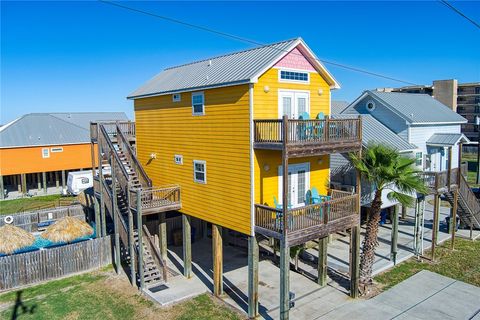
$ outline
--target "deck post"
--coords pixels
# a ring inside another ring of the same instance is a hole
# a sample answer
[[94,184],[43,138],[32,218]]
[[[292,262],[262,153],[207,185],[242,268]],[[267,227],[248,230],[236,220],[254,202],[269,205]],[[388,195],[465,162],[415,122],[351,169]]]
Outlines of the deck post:
[[452,183],[451,179],[452,161],[452,147],[449,147],[448,150],[448,161],[447,178],[447,191],[450,191],[451,189],[451,183]]
[[393,260],[394,265],[396,265],[396,259],[398,250],[397,246],[398,236],[398,205],[395,205],[394,208],[392,215],[392,220],[391,241],[391,249],[390,260]]
[[[454,193],[453,206],[451,214],[450,224],[451,238],[451,248],[453,251],[455,243],[456,228],[457,224],[456,220],[457,220],[458,200],[458,189],[454,191]],[[459,173],[460,175],[460,170]]]
[[[130,267],[130,275],[132,287],[137,285],[136,270],[136,254],[135,249],[134,228],[133,212],[130,208],[131,204],[131,201],[133,201],[130,196],[131,192],[128,192],[128,204],[129,208],[128,213],[128,239],[129,245]],[[139,192],[138,189],[137,192]]]
[[259,248],[257,236],[253,235],[248,237],[248,302],[248,315],[249,319],[255,319],[258,315],[258,302],[259,298],[258,293],[258,287],[259,281],[258,274],[259,252]]
[[183,238],[182,245],[183,243],[183,257],[184,269],[183,271],[184,275],[187,279],[191,278],[192,269],[191,254],[191,217],[185,214],[182,214]]
[[38,191],[41,191],[42,189],[41,177],[41,173],[37,173],[37,185]]
[[100,216],[98,199],[94,196],[94,202],[95,220],[95,228],[96,236],[97,238],[101,237],[100,222]]
[[318,279],[317,281],[319,285],[323,287],[327,284],[327,255],[328,241],[329,237],[327,235],[326,237],[320,238],[318,241],[318,267],[317,265],[318,273]]
[[22,193],[25,194],[27,193],[27,186],[26,175],[27,174],[23,173],[21,175],[21,185]]
[[222,227],[216,224],[212,224],[212,241],[213,263],[213,281],[214,295],[218,297],[223,295],[223,244]]
[[436,260],[435,259],[435,249],[437,244],[438,232],[439,213],[440,201],[440,196],[437,192],[434,195],[434,207],[433,212],[434,216],[433,217],[432,234],[431,251],[432,261]]
[[120,274],[121,263],[120,258],[120,246],[118,224],[119,223],[118,219],[119,215],[117,207],[117,203],[116,176],[115,171],[116,165],[113,158],[113,150],[111,156],[111,176],[112,182],[111,186],[112,190],[112,197],[111,201],[113,222],[114,224],[114,231],[115,253],[115,269],[117,274]]
[[289,282],[290,260],[290,248],[287,242],[283,236],[280,242],[280,319],[285,320],[289,319],[290,299],[290,286]]
[[404,220],[406,220],[407,216],[407,206],[403,205],[402,206],[401,219]]
[[166,217],[166,213],[164,212],[159,214],[159,224],[158,231],[159,243],[159,247],[161,255],[162,260],[166,261],[167,259],[167,236]]
[[46,172],[42,172],[43,188],[45,195],[47,192],[47,183]]
[[141,195],[141,190],[137,188],[136,199],[136,205],[137,223],[138,245],[138,271],[139,275],[140,289],[144,289],[145,285],[144,273],[143,256],[143,235],[142,224],[143,226],[142,218]]
[[[360,247],[360,225],[361,203],[361,174],[359,170],[356,170],[356,192],[358,196],[358,201],[356,205],[356,208],[359,219],[358,220],[358,224],[352,227],[350,231],[350,257],[349,261],[350,277],[350,296],[353,298],[358,298],[359,292],[359,277]],[[358,152],[358,157],[361,158],[362,156],[362,148]],[[360,127],[360,139],[362,135],[361,126]]]
[[55,176],[55,180],[56,188],[58,189],[60,185],[59,180],[59,172],[57,171],[56,170],[54,174]]

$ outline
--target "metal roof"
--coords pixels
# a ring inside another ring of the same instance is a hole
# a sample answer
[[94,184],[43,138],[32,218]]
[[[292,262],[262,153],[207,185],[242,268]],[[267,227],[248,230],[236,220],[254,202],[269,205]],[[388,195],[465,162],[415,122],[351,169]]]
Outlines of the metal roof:
[[430,137],[426,143],[427,145],[448,146],[453,146],[457,144],[461,139],[465,143],[470,143],[470,141],[464,134],[460,133],[436,133]]
[[311,60],[312,64],[318,68],[329,79],[333,87],[339,87],[336,81],[306,45],[301,38],[297,38],[255,48],[223,55],[186,64],[165,69],[128,96],[128,98],[137,98],[154,95],[159,95],[187,91],[199,90],[224,86],[229,86],[254,82],[256,77],[263,71],[281,58],[298,45],[306,51],[306,58]]
[[332,100],[331,103],[331,114],[341,114],[343,110],[344,110],[348,107],[349,103],[346,101],[338,101]]
[[[35,113],[27,114],[13,121],[0,129],[0,148],[24,147],[31,146],[59,145],[89,143],[90,137],[89,122],[103,120],[129,120],[124,113],[113,112],[111,113],[106,112],[104,113]],[[71,121],[67,121],[64,117],[68,117],[69,114]]]
[[[384,144],[393,148],[399,151],[404,151],[417,149],[417,146],[409,143],[373,117],[372,115],[366,115],[362,114],[362,145],[365,147],[370,143]],[[339,115],[331,115],[332,119],[352,118],[352,114],[341,114]]]
[[403,118],[408,122],[412,124],[443,123],[466,123],[467,120],[440,102],[429,95],[425,94],[389,92],[369,91],[365,93],[375,98],[384,104],[394,112]]

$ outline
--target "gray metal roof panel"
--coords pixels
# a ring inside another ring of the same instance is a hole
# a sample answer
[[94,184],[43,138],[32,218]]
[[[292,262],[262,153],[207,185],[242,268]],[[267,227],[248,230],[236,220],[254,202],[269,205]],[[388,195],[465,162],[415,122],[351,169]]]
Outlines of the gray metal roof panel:
[[[70,113],[72,122],[62,119],[63,114],[35,113],[22,116],[8,126],[0,130],[0,148],[36,146],[90,143],[90,133],[89,126],[86,126],[87,121],[107,120],[107,113]],[[108,120],[122,120],[126,118],[126,114],[118,118],[119,113],[112,113]]]
[[128,118],[124,112],[77,112],[73,113],[49,113],[53,116],[81,127],[90,130],[90,122],[99,121],[128,121]]
[[389,92],[367,91],[370,95],[384,103],[391,108],[408,122],[413,124],[418,123],[467,123],[466,119],[455,112],[448,107],[432,97],[426,94]]
[[456,144],[459,140],[463,138],[467,141],[470,141],[461,133],[436,133],[430,137],[426,143],[432,145],[439,145],[452,146]]
[[332,100],[331,103],[331,114],[340,114],[348,107],[349,103],[346,101],[340,101]]
[[[376,119],[371,115],[361,115],[362,119],[362,142],[363,146],[367,146],[370,143],[380,143],[385,144],[399,151],[404,151],[417,149],[417,146],[409,143],[405,140],[396,134]],[[331,115],[332,119],[352,118],[352,115],[344,114],[338,115]]]
[[259,72],[273,61],[285,53],[286,51],[298,38],[268,45],[207,59],[165,69],[128,96],[131,98],[151,95],[154,94],[163,94],[187,90],[192,90],[201,89],[207,87],[241,83],[246,83]]

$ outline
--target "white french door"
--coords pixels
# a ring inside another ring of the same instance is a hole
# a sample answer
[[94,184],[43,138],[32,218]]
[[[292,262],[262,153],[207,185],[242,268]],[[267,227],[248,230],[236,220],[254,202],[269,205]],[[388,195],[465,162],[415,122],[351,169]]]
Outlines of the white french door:
[[[305,201],[306,193],[310,187],[310,163],[303,163],[301,164],[295,164],[289,165],[288,170],[288,204],[293,208],[303,206],[305,205]],[[283,205],[283,171],[282,166],[280,166],[278,175],[279,179],[279,192],[278,197]]]
[[297,119],[301,116],[303,112],[310,113],[310,101],[309,92],[305,91],[279,90],[279,118],[283,118],[283,115],[287,115],[291,119]]

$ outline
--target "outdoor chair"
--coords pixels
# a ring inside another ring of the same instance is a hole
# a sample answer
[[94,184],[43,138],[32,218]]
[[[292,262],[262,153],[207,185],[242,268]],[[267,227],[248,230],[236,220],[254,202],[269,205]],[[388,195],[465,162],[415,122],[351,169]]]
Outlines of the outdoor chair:
[[[275,217],[275,227],[281,230],[283,229],[283,218],[282,220],[283,214],[281,213],[276,213]],[[275,196],[273,198],[274,200],[274,204],[275,208],[279,210],[283,210],[283,204],[280,204]],[[293,219],[291,216],[290,219],[289,223],[290,225],[293,223]],[[289,211],[292,207],[289,203],[287,207]]]

